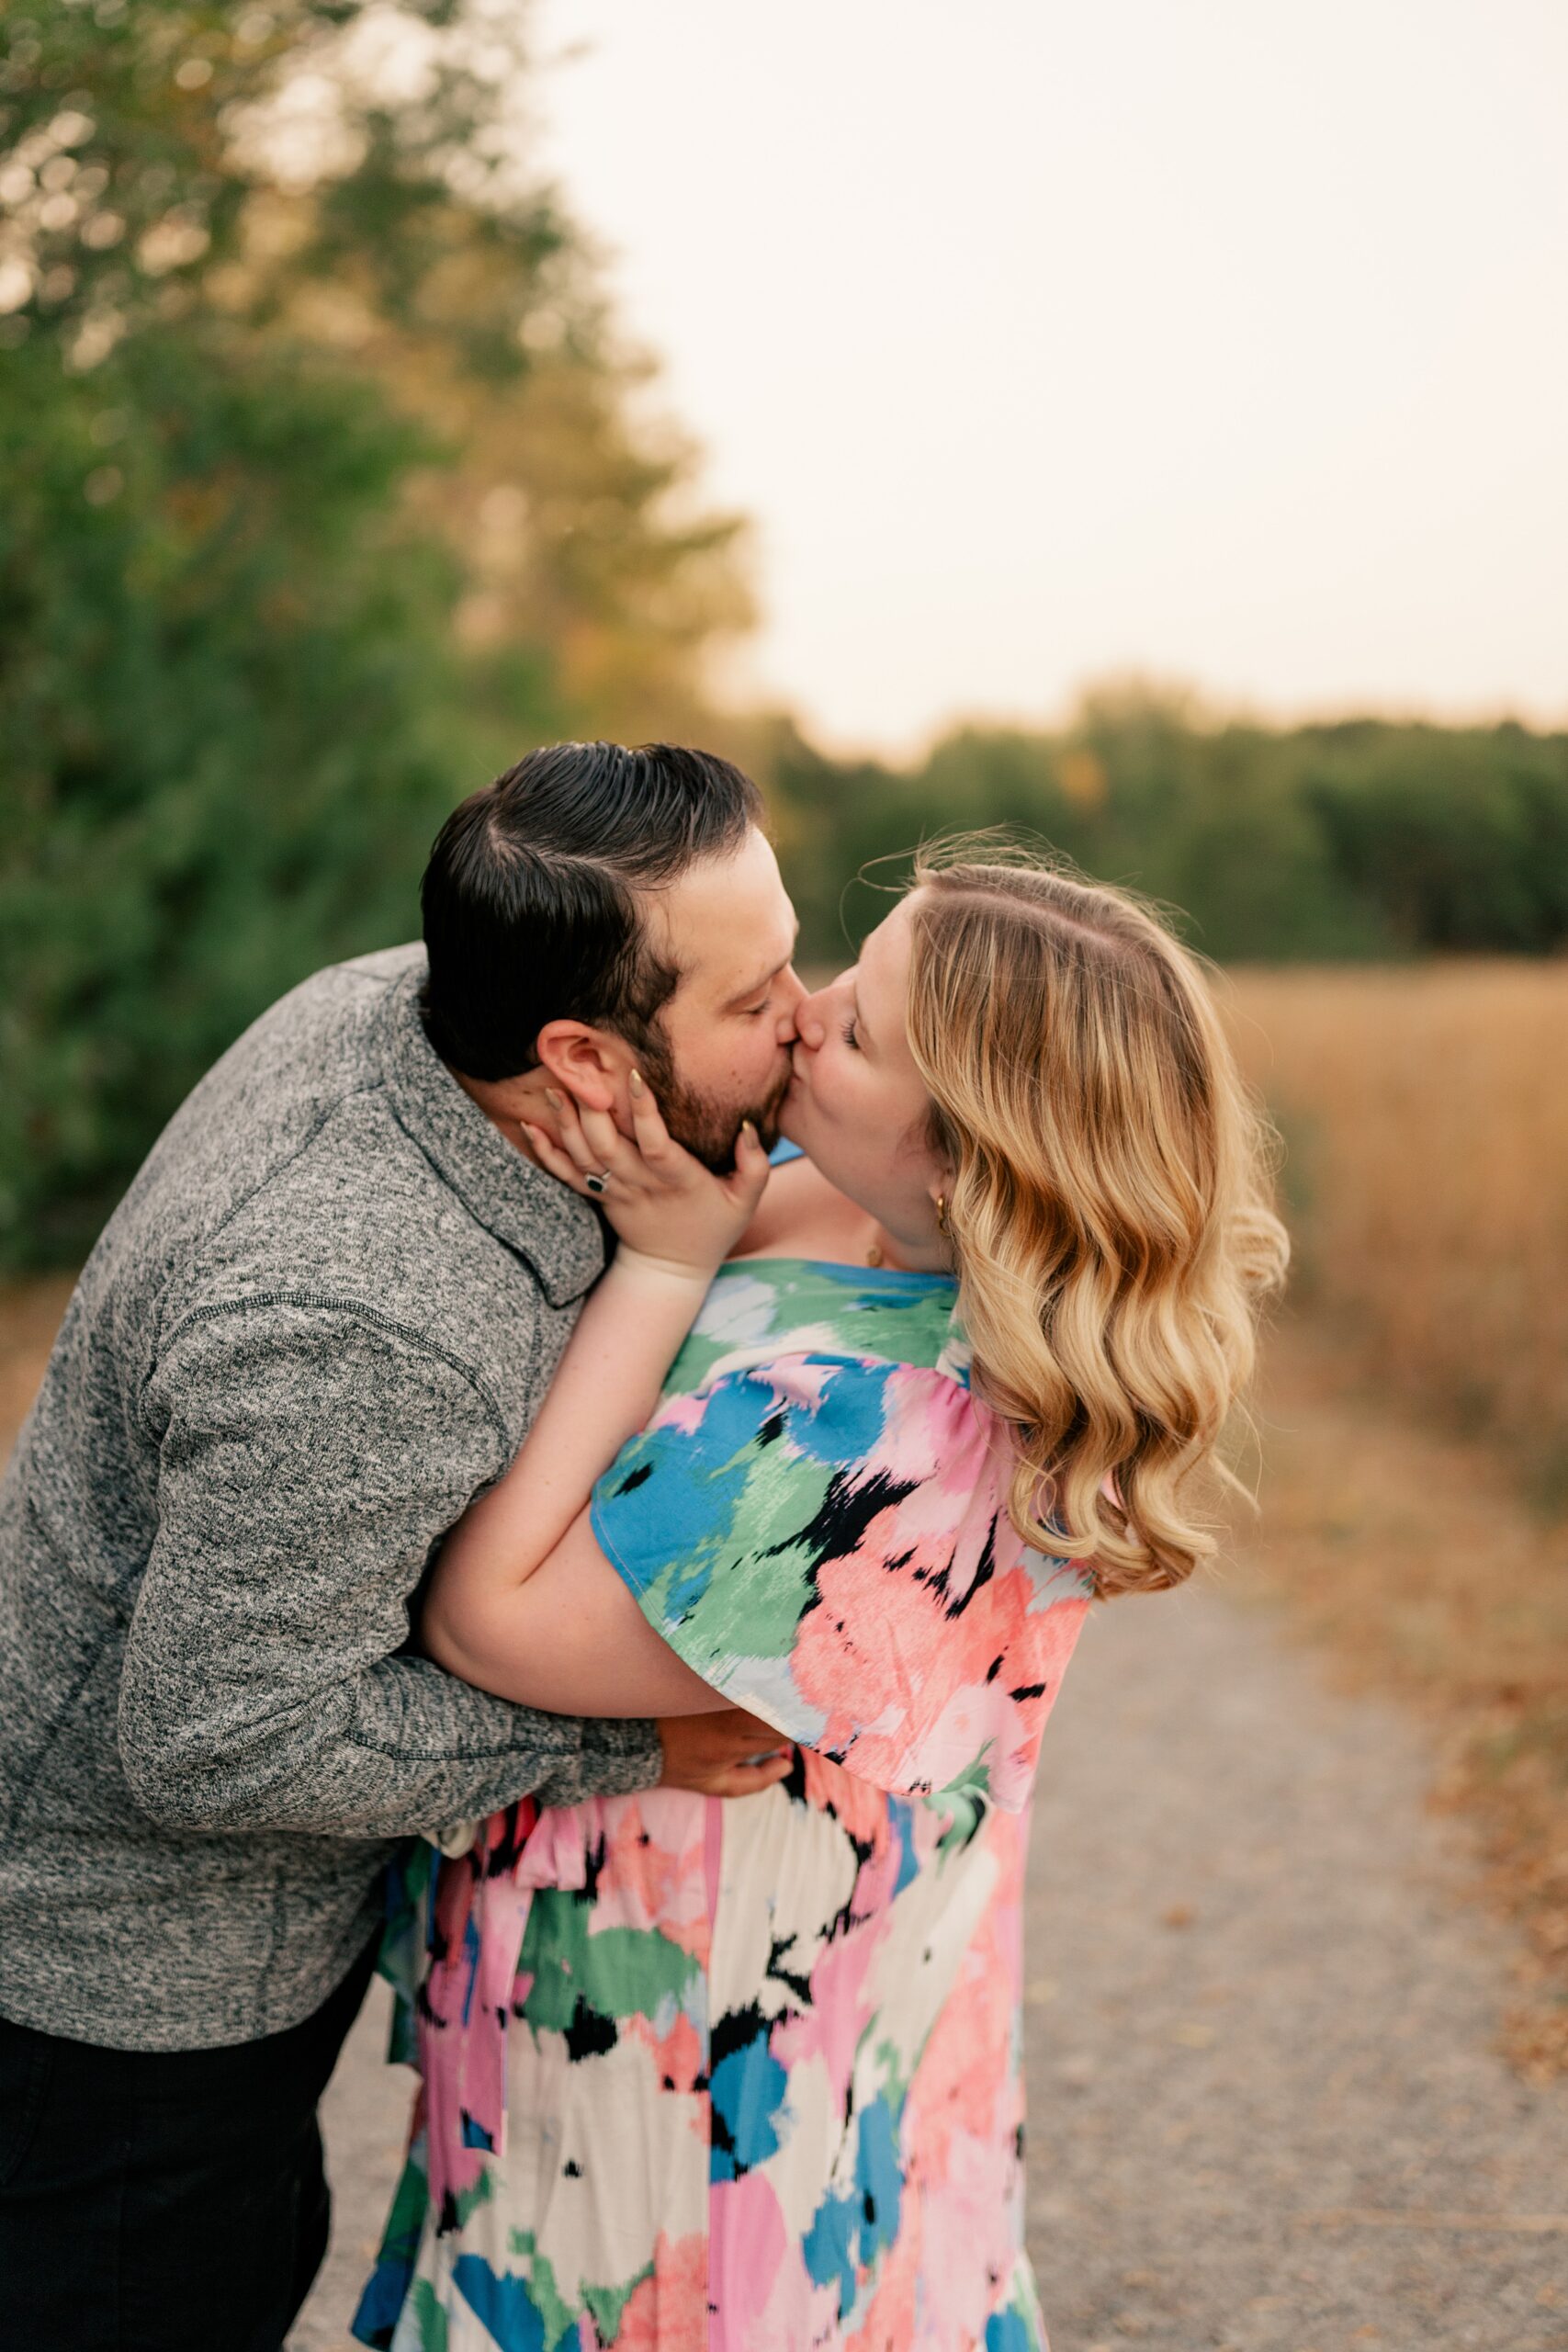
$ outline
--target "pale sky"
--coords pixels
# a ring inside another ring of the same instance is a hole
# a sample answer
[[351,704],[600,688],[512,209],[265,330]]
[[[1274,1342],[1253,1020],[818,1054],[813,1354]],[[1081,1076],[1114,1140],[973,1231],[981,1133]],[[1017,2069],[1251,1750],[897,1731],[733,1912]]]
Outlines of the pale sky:
[[955,714],[1058,717],[1082,680],[1132,668],[1281,715],[1350,707],[1568,719],[1568,5],[1551,0],[539,0],[536,28],[552,63],[542,88],[549,158],[580,220],[607,245],[620,317],[665,363],[661,399],[705,445],[705,493],[753,516],[763,623],[741,686],[791,705],[830,742],[904,751]]

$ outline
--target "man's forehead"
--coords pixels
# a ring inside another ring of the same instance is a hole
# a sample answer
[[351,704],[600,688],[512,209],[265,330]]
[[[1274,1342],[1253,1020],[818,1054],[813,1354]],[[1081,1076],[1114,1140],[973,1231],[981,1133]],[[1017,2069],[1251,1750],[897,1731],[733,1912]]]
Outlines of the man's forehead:
[[646,918],[653,943],[681,970],[683,985],[694,981],[722,997],[755,979],[760,985],[791,957],[796,926],[794,912],[766,838],[754,831],[732,855],[697,860],[668,888],[649,895]]

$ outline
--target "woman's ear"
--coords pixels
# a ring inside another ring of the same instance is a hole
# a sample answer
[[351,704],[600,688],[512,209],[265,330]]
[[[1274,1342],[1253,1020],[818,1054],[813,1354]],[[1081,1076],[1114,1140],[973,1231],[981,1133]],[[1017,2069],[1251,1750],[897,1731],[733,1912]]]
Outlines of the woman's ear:
[[940,1152],[935,1157],[935,1165],[932,1178],[928,1186],[928,1195],[939,1231],[945,1237],[950,1229],[950,1209],[956,1175],[956,1166]]
[[539,1063],[553,1083],[570,1095],[580,1107],[615,1114],[624,1102],[633,1059],[629,1047],[611,1033],[574,1021],[559,1020],[547,1023],[537,1035],[536,1050]]

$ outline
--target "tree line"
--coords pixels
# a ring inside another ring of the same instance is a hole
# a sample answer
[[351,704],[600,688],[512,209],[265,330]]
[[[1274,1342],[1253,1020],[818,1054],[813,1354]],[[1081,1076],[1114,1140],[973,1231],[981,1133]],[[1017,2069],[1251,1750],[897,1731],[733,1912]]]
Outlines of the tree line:
[[863,922],[869,900],[846,876],[896,879],[920,838],[991,828],[1043,840],[1090,875],[1128,884],[1170,907],[1192,944],[1221,961],[1392,960],[1435,953],[1546,955],[1568,946],[1568,733],[1534,732],[1513,721],[1469,729],[1360,718],[1283,729],[1209,715],[1191,697],[1127,681],[1087,693],[1071,720],[1057,731],[972,725],[948,733],[910,770],[829,759],[789,726],[763,740],[788,876],[801,911],[807,954],[830,959]]
[[1512,727],[1467,731],[1364,722],[1287,730],[1213,722],[1179,699],[1128,686],[1091,695],[1062,730],[962,729],[909,771],[830,759],[786,719],[719,718],[704,698],[710,652],[750,619],[742,522],[702,505],[693,449],[646,409],[647,364],[625,344],[580,226],[532,165],[536,69],[525,6],[494,0],[26,0],[7,13],[0,67],[0,1266],[70,1261],[86,1248],[158,1128],[203,1069],[278,993],[323,962],[410,935],[427,843],[454,801],[535,743],[567,735],[704,739],[749,760],[769,792],[810,960],[836,958],[874,901],[845,882],[863,866],[888,879],[920,837],[998,824],[1046,839],[1084,866],[1175,903],[1211,954],[1264,958],[1551,950],[1568,929],[1568,740]]

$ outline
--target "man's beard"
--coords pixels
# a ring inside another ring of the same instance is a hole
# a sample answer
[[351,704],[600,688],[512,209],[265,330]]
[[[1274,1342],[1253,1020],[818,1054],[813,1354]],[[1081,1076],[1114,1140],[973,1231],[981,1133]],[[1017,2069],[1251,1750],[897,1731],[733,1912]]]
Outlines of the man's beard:
[[766,1102],[739,1110],[718,1105],[678,1079],[662,1032],[651,1023],[637,1042],[642,1075],[650,1087],[671,1136],[716,1175],[733,1171],[735,1149],[741,1123],[750,1117],[765,1148],[771,1149],[778,1136],[778,1120],[790,1080],[788,1070]]

